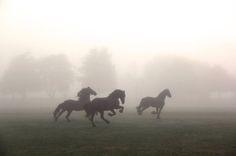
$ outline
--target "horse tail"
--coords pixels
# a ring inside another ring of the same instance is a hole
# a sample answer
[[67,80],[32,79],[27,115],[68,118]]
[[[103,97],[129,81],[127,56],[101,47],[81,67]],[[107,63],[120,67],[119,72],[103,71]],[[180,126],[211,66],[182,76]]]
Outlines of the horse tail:
[[59,112],[62,107],[62,104],[64,103],[62,103],[58,105],[53,113],[54,117],[55,119],[56,117],[56,116]]

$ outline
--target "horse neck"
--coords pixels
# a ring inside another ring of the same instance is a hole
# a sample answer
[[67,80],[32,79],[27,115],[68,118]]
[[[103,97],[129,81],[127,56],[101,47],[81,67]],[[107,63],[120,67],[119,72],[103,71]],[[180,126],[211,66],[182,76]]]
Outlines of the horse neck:
[[167,95],[166,94],[162,92],[162,93],[159,94],[156,98],[159,100],[165,101]]
[[81,96],[79,100],[83,102],[90,102],[90,95],[88,94]]
[[119,97],[118,96],[114,94],[110,94],[107,98],[112,101],[117,102],[115,101],[119,100]]

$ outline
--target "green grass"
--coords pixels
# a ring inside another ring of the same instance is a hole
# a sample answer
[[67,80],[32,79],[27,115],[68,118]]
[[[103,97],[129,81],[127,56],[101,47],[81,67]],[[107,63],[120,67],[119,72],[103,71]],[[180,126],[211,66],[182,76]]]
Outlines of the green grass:
[[52,122],[52,115],[44,111],[29,113],[30,112],[6,113],[2,112],[0,115],[0,132],[2,145],[2,149],[7,149],[7,155],[12,156],[120,156],[132,156],[155,156],[160,155],[175,156],[182,155],[180,156],[199,155],[197,156],[212,155],[217,156],[236,155],[236,113],[232,112],[228,113],[212,112],[211,113],[205,112],[173,112],[163,112],[161,120],[156,120],[154,116],[148,110],[142,117],[133,112],[126,112],[113,117],[105,116],[111,121],[111,125],[107,125],[98,117],[96,117],[97,128],[92,128],[88,120],[84,117],[84,113],[73,112],[71,119],[72,123],[67,123],[64,118],[60,118],[59,122],[56,123]]

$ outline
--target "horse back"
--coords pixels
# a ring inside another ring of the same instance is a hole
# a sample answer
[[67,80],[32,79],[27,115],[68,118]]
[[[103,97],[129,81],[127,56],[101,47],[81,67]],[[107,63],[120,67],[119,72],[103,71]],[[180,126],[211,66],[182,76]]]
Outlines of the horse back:
[[106,98],[96,98],[91,101],[91,105],[99,107],[108,105],[109,104],[109,100]]
[[110,110],[112,106],[113,107],[115,107],[111,104],[113,103],[107,98],[97,98],[93,99],[89,104],[86,104],[86,108],[84,109],[87,109],[89,111],[99,111]]
[[70,100],[66,100],[61,104],[63,108],[68,109],[66,110],[73,109],[82,109],[83,107],[82,103],[76,100],[68,99]]
[[78,102],[78,101],[70,99],[66,100],[65,99],[64,103],[74,103]]
[[158,100],[156,98],[152,97],[145,97],[141,99],[140,105],[145,106],[143,105],[148,106],[155,106]]

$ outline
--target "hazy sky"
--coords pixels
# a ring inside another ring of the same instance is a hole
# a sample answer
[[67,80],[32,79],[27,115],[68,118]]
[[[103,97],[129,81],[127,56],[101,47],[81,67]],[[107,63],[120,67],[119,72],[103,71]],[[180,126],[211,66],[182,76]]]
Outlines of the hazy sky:
[[74,62],[85,54],[90,48],[103,47],[107,47],[111,51],[119,69],[125,69],[130,62],[133,66],[141,66],[155,55],[162,55],[166,53],[170,54],[181,55],[212,64],[221,64],[230,72],[236,74],[236,0],[166,0],[121,0],[117,1],[109,0],[32,0],[0,0],[0,61],[3,62],[8,58],[16,54],[31,50],[36,55],[42,55],[54,53],[66,53]]

